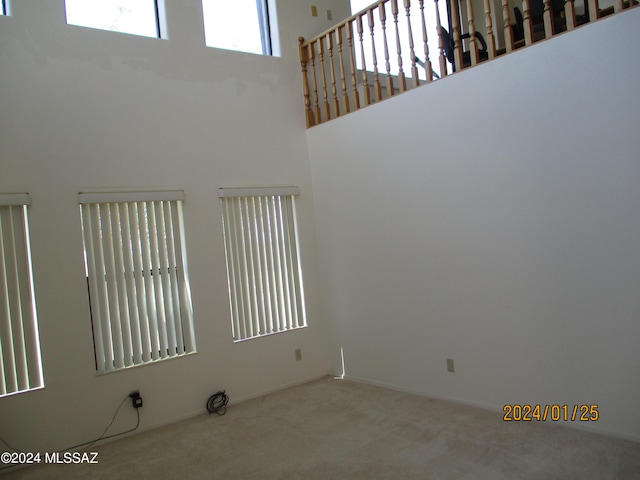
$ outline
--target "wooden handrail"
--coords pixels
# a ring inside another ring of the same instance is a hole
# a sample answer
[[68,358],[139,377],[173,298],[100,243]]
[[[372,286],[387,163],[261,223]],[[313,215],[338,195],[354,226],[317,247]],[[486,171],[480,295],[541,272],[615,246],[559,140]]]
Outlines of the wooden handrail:
[[[397,94],[492,59],[606,16],[638,5],[640,0],[613,0],[613,6],[601,10],[598,0],[584,0],[585,15],[576,16],[575,0],[516,0],[516,7],[507,0],[501,0],[502,14],[493,15],[491,0],[380,0],[309,40],[299,37],[299,52],[302,74],[304,106],[306,125],[310,127],[378,102]],[[483,2],[484,15],[474,15],[473,4]],[[493,31],[501,31],[505,34],[499,39]],[[431,62],[431,54],[438,56],[438,61]],[[451,18],[451,23],[443,24],[441,20]]]

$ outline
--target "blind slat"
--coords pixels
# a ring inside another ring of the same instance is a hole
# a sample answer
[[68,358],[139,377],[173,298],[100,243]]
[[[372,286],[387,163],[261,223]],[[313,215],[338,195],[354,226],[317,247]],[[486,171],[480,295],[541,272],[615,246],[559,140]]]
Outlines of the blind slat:
[[147,298],[144,270],[141,233],[142,224],[139,216],[144,216],[144,205],[134,201],[130,206],[130,215],[129,220],[132,237],[132,252],[135,271],[136,299],[138,306],[138,312],[140,336],[142,352],[142,361],[143,363],[151,360],[151,344]]
[[125,366],[129,366],[133,364],[133,353],[131,333],[131,321],[129,313],[129,297],[126,283],[125,274],[124,251],[130,250],[130,245],[127,238],[123,237],[122,223],[120,215],[120,208],[121,204],[110,204],[110,212],[111,216],[114,242],[114,260],[117,288],[120,325],[120,333],[122,338],[123,360]]
[[156,304],[156,290],[154,284],[157,276],[152,275],[153,267],[151,257],[151,249],[150,216],[149,208],[147,202],[143,202],[142,217],[140,220],[142,225],[141,232],[141,240],[143,252],[142,261],[143,259],[142,271],[145,281],[145,290],[147,297],[149,332],[151,347],[150,356],[154,360],[159,358],[160,350],[158,324],[158,318]]
[[245,312],[244,325],[247,336],[254,336],[253,321],[253,292],[251,288],[251,280],[252,272],[250,266],[249,248],[250,242],[248,235],[248,219],[245,213],[247,199],[241,199],[239,203],[239,222],[241,226],[241,239],[240,244],[242,251],[241,259],[243,275],[245,299]]
[[13,302],[14,306],[11,317],[16,375],[17,389],[21,391],[29,388],[29,381],[24,329],[23,325],[30,317],[27,309],[29,304],[28,300],[29,288],[26,274],[28,270],[26,262],[27,258],[24,240],[24,229],[22,223],[21,206],[13,206],[9,208],[13,234],[10,240],[13,257],[11,264],[13,281]]
[[170,333],[171,340],[170,341],[176,350],[177,355],[184,353],[184,340],[181,327],[181,323],[178,270],[177,266],[175,250],[175,239],[176,233],[173,228],[173,209],[168,201],[164,211],[165,218],[164,222],[167,233],[167,249],[168,275],[171,300],[172,329]]
[[170,279],[173,275],[169,268],[167,236],[165,221],[165,205],[163,201],[158,204],[157,216],[156,219],[158,223],[158,249],[160,278],[162,282],[162,290],[165,318],[165,326],[164,330],[166,338],[168,353],[169,356],[176,355],[176,351],[173,300],[171,283]]
[[264,204],[266,199],[263,197],[257,197],[256,200],[258,203],[257,222],[260,230],[261,255],[260,263],[264,266],[260,276],[263,287],[264,297],[263,305],[264,319],[264,333],[273,333],[273,326],[271,294],[269,278],[269,268],[267,244],[270,234],[268,229],[268,225],[265,221],[265,215]]
[[180,310],[182,322],[181,324],[186,352],[196,351],[195,332],[193,326],[193,311],[188,279],[189,278],[185,244],[185,233],[184,220],[182,210],[177,202],[172,202],[172,209],[174,222],[174,227],[177,231],[177,235],[174,235],[174,239],[176,251],[176,258],[180,287],[178,288],[180,297]]
[[23,323],[25,347],[26,351],[28,383],[30,389],[39,387],[43,385],[42,361],[41,357],[39,335],[37,325],[37,316],[35,302],[35,295],[31,268],[32,262],[29,241],[30,237],[27,214],[26,204],[20,210],[21,220],[21,229],[24,241],[22,244],[24,248],[24,262],[21,270],[21,274],[23,285],[21,291],[23,295],[21,300],[23,305]]
[[123,368],[125,365],[120,316],[120,303],[118,297],[118,292],[116,275],[115,252],[114,254],[115,244],[117,241],[114,237],[113,221],[109,204],[106,204],[103,209],[104,221],[102,225],[104,230],[103,237],[106,241],[105,249],[103,249],[106,278],[106,286],[112,285],[115,288],[107,288],[109,313],[109,326],[112,340],[114,357],[114,368]]
[[123,245],[122,251],[123,255],[123,274],[124,280],[122,290],[127,299],[128,311],[128,321],[127,330],[131,349],[132,359],[132,364],[139,364],[142,360],[142,352],[140,334],[139,308],[137,300],[137,292],[135,286],[133,256],[134,245],[130,225],[130,215],[128,204],[122,202],[119,206],[119,215],[121,232]]
[[231,212],[231,202],[223,202],[223,226],[225,242],[227,268],[228,274],[229,288],[230,306],[232,318],[232,328],[234,339],[238,339],[240,330],[240,318],[243,314],[240,310],[240,303],[238,300],[240,293],[238,290],[238,277],[239,273],[236,266],[236,260],[239,256],[236,254],[237,246],[235,220]]
[[297,260],[295,252],[295,245],[292,244],[292,236],[288,234],[293,228],[292,218],[291,197],[285,197],[283,200],[286,236],[287,266],[287,273],[289,281],[291,302],[290,301],[291,315],[291,323],[290,328],[296,328],[298,325],[298,311],[297,306],[298,304],[297,287],[295,266],[297,265]]
[[160,248],[159,239],[157,209],[160,206],[155,202],[148,202],[149,233],[151,252],[151,275],[154,279],[153,283],[155,294],[155,306],[157,318],[157,331],[159,339],[159,358],[166,358],[168,349],[166,326],[166,316],[162,283],[162,274],[161,270],[159,248]]
[[[302,281],[298,281],[296,284],[298,294],[297,296],[298,322],[297,326],[302,327],[306,326],[306,310],[304,290],[304,285]],[[295,265],[295,274],[297,279],[302,279],[302,263],[300,257],[300,248],[298,235],[294,235],[292,251],[295,257],[292,263]],[[296,201],[294,196],[290,200],[290,210],[291,208],[290,221],[291,227],[294,232],[298,232],[297,220]]]
[[[89,276],[91,299],[92,319],[94,323],[94,340],[96,351],[96,359],[99,371],[109,371],[114,369],[113,345],[109,321],[108,293],[106,287],[106,281],[100,211],[100,205],[88,206],[84,208],[91,213],[91,222],[89,226],[89,238],[85,240],[86,258],[94,260],[88,264],[94,266],[94,274]],[[89,258],[89,251],[93,252]]]

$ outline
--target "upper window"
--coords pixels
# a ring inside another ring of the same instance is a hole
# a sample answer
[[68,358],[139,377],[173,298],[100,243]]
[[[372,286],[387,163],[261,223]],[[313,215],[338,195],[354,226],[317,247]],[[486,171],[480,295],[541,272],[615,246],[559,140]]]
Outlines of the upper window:
[[206,46],[271,56],[272,52],[267,4],[267,0],[203,0],[203,11]]
[[157,38],[161,38],[159,7],[159,0],[65,0],[67,23],[80,26]]
[[7,395],[40,388],[44,385],[32,275],[27,214],[27,206],[30,202],[27,194],[11,195],[0,195],[0,397]]
[[266,188],[250,189],[219,189],[222,205],[228,280],[234,342],[299,328],[307,326],[295,210],[295,197],[298,193],[298,187]]
[[97,372],[102,373],[195,352],[192,308],[188,278],[182,212],[183,191],[148,192],[80,194],[81,214]]

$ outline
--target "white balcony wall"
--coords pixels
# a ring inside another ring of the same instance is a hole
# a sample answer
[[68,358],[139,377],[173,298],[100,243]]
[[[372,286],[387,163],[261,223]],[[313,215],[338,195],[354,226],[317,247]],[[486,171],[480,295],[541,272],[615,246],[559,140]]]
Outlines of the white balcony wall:
[[[636,47],[640,41],[638,8],[543,42],[308,130],[324,300],[331,319],[332,370],[350,378],[501,410],[504,404],[599,404],[600,417],[597,422],[568,422],[572,425],[640,440],[640,413],[636,405],[640,394],[640,294],[640,158],[640,98],[638,94],[640,75]],[[446,358],[455,359],[455,373],[447,373]]]

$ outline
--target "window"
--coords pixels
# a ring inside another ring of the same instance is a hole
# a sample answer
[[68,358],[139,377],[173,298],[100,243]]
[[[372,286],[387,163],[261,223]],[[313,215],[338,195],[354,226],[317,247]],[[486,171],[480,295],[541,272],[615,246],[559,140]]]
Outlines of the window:
[[161,38],[160,23],[160,0],[65,0],[67,23],[92,28],[157,38]]
[[206,46],[265,55],[272,55],[267,0],[202,0]]
[[108,193],[80,193],[81,216],[97,372],[102,373],[195,352],[192,308],[189,288],[182,213],[183,191],[164,192]]
[[9,195],[0,193],[0,396],[36,389],[44,386],[34,293],[31,262],[27,213],[27,206],[30,202],[29,196],[25,194]]
[[7,15],[7,13],[6,0],[0,0],[0,15]]
[[281,187],[279,188],[231,189],[218,190],[222,205],[226,255],[233,335],[234,340],[238,341],[299,328],[306,327],[306,320],[295,210],[295,197],[298,193],[298,187]]

